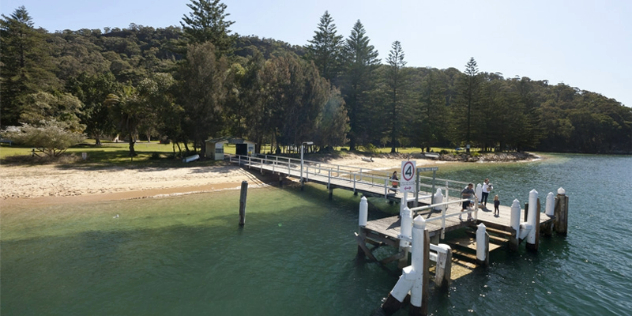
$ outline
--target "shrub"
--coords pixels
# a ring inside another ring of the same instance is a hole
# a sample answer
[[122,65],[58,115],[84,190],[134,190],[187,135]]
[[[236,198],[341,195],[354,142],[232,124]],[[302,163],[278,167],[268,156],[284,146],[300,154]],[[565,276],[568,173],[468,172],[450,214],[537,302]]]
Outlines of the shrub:
[[372,144],[373,143],[368,143],[368,144],[363,146],[364,150],[369,153],[373,153],[371,154],[377,153],[377,147]]
[[55,120],[49,121],[42,121],[41,126],[33,126],[25,123],[18,131],[7,132],[3,132],[3,137],[9,138],[16,143],[24,146],[33,147],[35,151],[40,152],[49,157],[57,157],[66,151],[70,147],[82,143],[85,139],[85,135],[68,130],[68,124],[64,122],[59,122]]

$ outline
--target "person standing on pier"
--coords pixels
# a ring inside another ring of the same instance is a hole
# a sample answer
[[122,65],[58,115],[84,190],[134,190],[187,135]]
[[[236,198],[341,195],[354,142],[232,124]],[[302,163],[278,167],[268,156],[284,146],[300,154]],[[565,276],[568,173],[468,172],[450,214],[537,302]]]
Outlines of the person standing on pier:
[[394,171],[391,178],[393,190],[395,190],[395,192],[398,185],[398,182],[397,171]]
[[495,195],[494,202],[494,216],[498,217],[499,215],[499,204],[500,204],[498,195]]
[[487,177],[484,181],[482,188],[482,197],[481,202],[484,206],[486,209],[486,205],[489,193],[491,191],[492,187],[489,182],[489,180]]
[[[476,195],[474,190],[473,189],[473,183],[469,183],[467,187],[461,192],[461,195],[462,199],[467,199],[469,200],[463,202],[461,213],[463,210],[467,209],[473,204],[476,199]],[[472,219],[471,213],[468,213],[468,221]],[[462,220],[462,218],[460,214],[458,219]]]

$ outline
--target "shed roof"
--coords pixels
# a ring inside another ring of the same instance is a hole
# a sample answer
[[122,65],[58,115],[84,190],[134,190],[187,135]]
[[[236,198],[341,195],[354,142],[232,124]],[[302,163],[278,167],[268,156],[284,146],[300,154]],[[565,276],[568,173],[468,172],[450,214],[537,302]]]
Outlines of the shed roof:
[[255,142],[247,140],[241,138],[237,138],[230,136],[224,136],[226,137],[222,137],[210,139],[206,140],[207,143],[220,143],[241,144],[248,144],[248,143],[252,144],[256,144]]

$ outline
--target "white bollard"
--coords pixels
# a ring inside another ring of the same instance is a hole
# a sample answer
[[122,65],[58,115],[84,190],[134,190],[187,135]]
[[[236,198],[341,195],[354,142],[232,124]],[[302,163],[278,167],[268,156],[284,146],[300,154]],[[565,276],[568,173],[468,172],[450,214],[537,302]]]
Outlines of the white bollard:
[[[440,188],[437,188],[437,190],[435,194],[434,195],[434,203],[437,204],[441,203],[443,202],[443,198],[442,191]],[[438,207],[434,207],[434,210],[441,210],[446,206],[440,206]]]
[[520,213],[521,211],[520,204],[519,200],[515,199],[511,207],[510,225],[516,232],[516,236],[520,236]]
[[475,194],[476,194],[479,203],[480,202],[482,201],[482,186],[479,182],[476,186]]
[[478,260],[482,262],[486,261],[486,245],[485,241],[486,233],[486,226],[482,223],[480,223],[477,230],[476,235],[476,255]]
[[560,195],[565,195],[565,188],[564,190],[561,186],[559,189],[558,187],[557,194]]
[[527,243],[534,245],[536,241],[536,232],[535,225],[539,225],[539,223],[536,223],[537,213],[537,207],[538,193],[534,188],[529,194],[529,207],[528,212],[527,225],[530,225],[532,228],[527,237]]
[[411,258],[411,265],[415,274],[414,281],[411,291],[411,305],[421,308],[423,288],[424,284],[423,283],[424,265],[424,252],[426,251],[424,248],[424,234],[426,222],[421,216],[417,216],[414,220],[412,235],[413,242],[413,246]]
[[422,217],[418,216],[413,220],[412,235],[412,254],[411,265],[404,268],[402,274],[390,293],[386,301],[382,306],[383,310],[389,310],[392,312],[396,311],[409,293],[412,296],[410,302],[413,307],[420,308],[422,303],[424,270],[424,264],[425,242],[425,230],[426,222]]
[[367,198],[363,196],[361,199],[359,210],[359,226],[364,227],[366,227],[368,218],[368,203]]
[[400,214],[401,223],[400,228],[400,247],[409,247],[412,239],[412,213],[408,207],[405,207]]
[[545,212],[547,216],[552,217],[554,216],[554,213],[555,197],[553,193],[554,192],[549,192],[546,199],[546,207]]

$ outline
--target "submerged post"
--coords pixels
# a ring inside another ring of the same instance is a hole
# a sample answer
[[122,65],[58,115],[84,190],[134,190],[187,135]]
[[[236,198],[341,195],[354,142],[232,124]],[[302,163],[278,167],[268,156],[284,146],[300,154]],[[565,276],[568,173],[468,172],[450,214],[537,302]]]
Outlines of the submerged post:
[[239,225],[241,226],[245,225],[246,209],[247,191],[248,187],[248,183],[247,181],[243,181],[241,185],[240,203],[239,210]]

